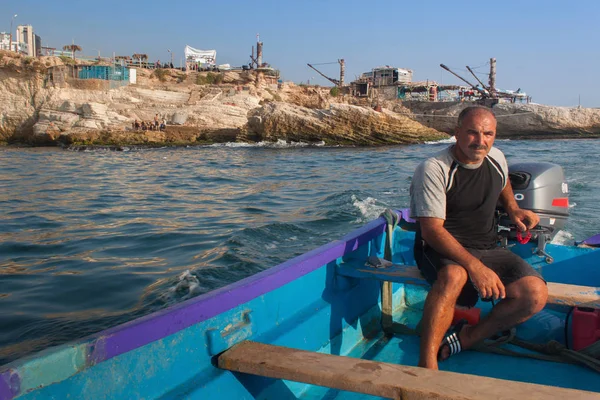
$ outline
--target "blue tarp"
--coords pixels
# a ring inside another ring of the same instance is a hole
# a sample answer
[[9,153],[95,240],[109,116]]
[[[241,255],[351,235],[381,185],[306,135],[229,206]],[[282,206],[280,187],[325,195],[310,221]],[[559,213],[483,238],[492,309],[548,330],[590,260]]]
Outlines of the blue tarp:
[[79,79],[100,79],[104,80],[127,81],[129,80],[129,69],[125,67],[121,66],[101,66],[94,65],[90,66],[80,66],[79,75]]

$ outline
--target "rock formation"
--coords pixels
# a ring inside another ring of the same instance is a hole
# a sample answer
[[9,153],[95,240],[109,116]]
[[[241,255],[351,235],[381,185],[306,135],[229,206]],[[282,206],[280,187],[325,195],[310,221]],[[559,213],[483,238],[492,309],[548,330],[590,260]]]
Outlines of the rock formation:
[[330,109],[313,109],[292,104],[274,102],[252,111],[248,120],[247,133],[248,139],[257,141],[264,140],[271,141],[279,139],[309,142],[324,141],[328,144],[373,145],[415,143],[427,140],[439,140],[448,136],[435,130],[427,128],[405,116],[399,115],[390,111],[377,112],[369,108],[344,104],[331,104]]
[[[600,137],[600,109],[559,107],[534,104],[519,104],[501,103],[493,106],[498,122],[498,137],[505,138],[525,139],[540,138],[562,138],[566,137],[575,138]],[[457,116],[463,108],[467,107],[470,103],[446,102],[412,102],[403,102],[403,105],[414,120],[434,129],[451,134],[455,128]]]
[[[444,138],[453,131],[457,114],[468,104],[386,101],[381,112],[375,112],[367,101],[346,96],[332,97],[328,88],[300,86],[292,84],[270,85],[250,72],[228,71],[220,74],[171,70],[137,70],[137,84],[110,88],[107,81],[50,78],[49,68],[64,68],[60,59],[53,57],[29,58],[0,50],[0,142],[13,142],[37,145],[76,144],[109,145],[162,144],[187,144],[238,141],[285,140],[350,145],[376,145],[420,142]],[[499,124],[499,137],[588,137],[600,135],[600,109],[574,109],[533,105],[498,104],[495,108]],[[168,121],[166,131],[137,131],[132,128],[134,120],[151,122],[156,114]]]

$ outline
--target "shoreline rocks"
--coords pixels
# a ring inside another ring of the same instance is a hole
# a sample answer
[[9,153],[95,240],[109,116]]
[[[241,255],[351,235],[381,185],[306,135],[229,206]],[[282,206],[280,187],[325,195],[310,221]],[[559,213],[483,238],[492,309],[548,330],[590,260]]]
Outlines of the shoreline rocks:
[[[595,138],[600,136],[600,109],[559,107],[535,104],[520,104],[500,103],[493,107],[498,123],[497,133],[499,138],[528,139]],[[429,127],[449,134],[453,133],[458,115],[462,109],[472,104],[461,102],[403,102],[403,106],[409,110],[413,119]]]

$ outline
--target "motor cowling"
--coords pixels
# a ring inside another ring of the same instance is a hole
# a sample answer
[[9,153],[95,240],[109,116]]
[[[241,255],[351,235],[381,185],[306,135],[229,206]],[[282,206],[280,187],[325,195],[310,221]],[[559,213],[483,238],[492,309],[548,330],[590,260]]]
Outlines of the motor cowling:
[[[542,251],[545,243],[551,241],[558,231],[564,228],[568,218],[569,212],[568,187],[562,167],[556,164],[544,162],[538,163],[517,163],[509,166],[509,177],[513,190],[515,199],[520,208],[530,210],[538,214],[540,222],[537,228],[532,230],[532,239],[537,240]],[[517,229],[499,205],[499,219],[498,223],[501,236],[510,240],[517,239]]]

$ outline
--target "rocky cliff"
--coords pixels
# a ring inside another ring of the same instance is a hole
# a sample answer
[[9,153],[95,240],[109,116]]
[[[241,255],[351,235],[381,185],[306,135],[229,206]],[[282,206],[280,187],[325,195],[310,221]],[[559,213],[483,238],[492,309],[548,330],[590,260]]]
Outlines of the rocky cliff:
[[[284,140],[349,145],[376,145],[420,142],[444,138],[453,131],[457,116],[467,103],[384,102],[381,112],[374,111],[370,103],[346,96],[332,96],[328,88],[297,86],[293,84],[270,85],[260,76],[250,72],[229,72],[215,74],[169,70],[152,71],[137,69],[137,84],[110,88],[107,81],[72,79],[68,76],[58,84],[51,73],[51,69],[62,65],[62,60],[53,57],[27,58],[0,50],[0,142],[26,143],[35,145],[78,144],[106,145],[165,144],[189,144],[236,141],[271,141]],[[498,117],[498,131],[500,137],[600,137],[600,109],[574,109],[534,105],[499,104],[494,108]],[[142,131],[133,128],[133,121],[152,121],[156,114],[168,121],[165,131]]]
[[278,102],[268,104],[250,113],[246,134],[249,139],[257,141],[264,140],[270,141],[281,139],[292,141],[303,141],[307,142],[324,141],[329,144],[371,145],[415,143],[427,140],[439,140],[448,136],[433,129],[425,127],[409,118],[384,109],[381,113],[368,108],[353,105],[332,103],[328,109],[312,109],[296,105]]
[[[49,75],[49,68],[62,65],[61,60],[54,58],[27,59],[7,52],[0,52],[0,141],[41,145],[70,144],[122,145],[145,144],[186,144],[237,141],[321,141],[331,144],[366,145],[393,143],[410,143],[441,138],[448,136],[390,111],[375,112],[371,108],[341,104],[348,99],[332,97],[328,88],[269,85],[252,73],[225,72],[211,77],[206,73],[163,70],[159,73],[139,69],[137,85],[107,88],[104,81],[64,79],[59,86]],[[163,131],[145,131],[132,129],[133,121],[152,121],[156,113],[167,120],[167,129]]]
[[[527,139],[538,138],[583,138],[600,137],[600,109],[558,107],[534,104],[514,104],[500,103],[493,107],[498,123],[498,137]],[[428,102],[404,102],[403,104],[411,118],[431,128],[452,134],[456,125],[456,119],[461,110],[469,105],[469,103],[445,102],[432,103]]]

